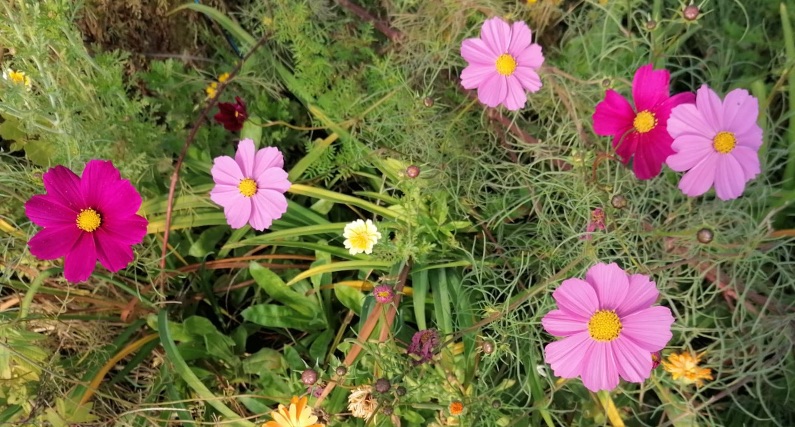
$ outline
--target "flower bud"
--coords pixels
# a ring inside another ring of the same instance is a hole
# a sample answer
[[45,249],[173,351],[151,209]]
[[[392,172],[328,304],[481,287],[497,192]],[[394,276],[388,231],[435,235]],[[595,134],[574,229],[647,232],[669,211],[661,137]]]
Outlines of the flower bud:
[[342,376],[346,375],[348,371],[346,367],[341,365],[336,368],[335,372],[338,376]]
[[393,414],[393,407],[391,406],[383,406],[381,410],[383,414],[388,416]]
[[486,340],[481,343],[481,349],[485,354],[489,355],[494,353],[495,347],[493,342],[489,340]]
[[411,165],[407,167],[406,172],[405,172],[407,177],[412,179],[417,178],[420,174],[420,168],[415,165]]
[[395,391],[396,395],[400,397],[401,396],[405,396],[407,393],[407,389],[403,386],[398,386]]
[[375,383],[375,390],[380,393],[385,393],[389,391],[391,387],[391,384],[389,380],[385,378],[379,378]]
[[657,22],[655,20],[651,19],[649,19],[645,24],[645,28],[649,31],[650,31],[654,30],[657,26]]
[[697,231],[697,239],[700,243],[707,244],[713,241],[714,235],[713,231],[707,228],[703,228]]
[[425,106],[429,108],[433,106],[434,105],[434,101],[433,98],[429,97],[425,97],[427,98],[424,98],[423,103]]
[[683,12],[683,16],[685,20],[690,21],[694,21],[699,17],[700,11],[699,7],[695,5],[691,4],[684,8]]
[[497,409],[499,409],[500,408],[502,404],[500,400],[493,400],[491,404],[492,408]]
[[318,379],[318,373],[313,369],[307,369],[302,372],[301,379],[302,383],[306,385],[312,385],[316,383]]
[[620,195],[614,195],[611,199],[611,204],[614,208],[618,209],[622,209],[626,207],[627,205],[627,201],[625,197],[619,194]]

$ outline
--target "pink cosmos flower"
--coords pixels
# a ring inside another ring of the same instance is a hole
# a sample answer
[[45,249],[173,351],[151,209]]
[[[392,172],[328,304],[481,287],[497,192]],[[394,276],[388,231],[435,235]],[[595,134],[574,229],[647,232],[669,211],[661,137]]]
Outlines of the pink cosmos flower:
[[613,90],[607,90],[604,99],[597,104],[593,115],[594,133],[605,136],[613,136],[612,144],[624,164],[628,163],[633,156],[633,171],[638,179],[649,179],[658,175],[665,160],[673,152],[671,148],[672,140],[666,129],[666,124],[671,113],[671,109],[680,104],[694,102],[694,95],[690,92],[669,96],[669,83],[670,75],[667,70],[653,71],[652,64],[638,68],[633,79],[632,90],[634,107],[624,98]]
[[674,108],[668,123],[668,131],[674,139],[673,146],[674,154],[667,158],[667,164],[674,170],[679,172],[688,171],[681,179],[679,187],[685,194],[692,197],[702,195],[714,185],[717,197],[722,200],[736,199],[744,192],[745,184],[760,173],[760,162],[758,156],[758,151],[763,141],[763,130],[756,124],[759,108],[757,99],[742,89],[736,89],[728,93],[723,101],[705,84],[698,90],[695,105],[682,105]]
[[648,276],[640,274],[628,274],[614,263],[608,264],[600,263],[593,266],[587,271],[585,280],[574,278],[566,279],[553,294],[559,309],[548,312],[541,321],[547,333],[565,338],[551,343],[545,347],[545,359],[551,366],[556,376],[566,378],[581,376],[584,386],[592,391],[611,390],[618,385],[620,377],[629,382],[641,382],[650,376],[653,363],[652,354],[662,349],[672,337],[670,328],[674,320],[669,309],[661,306],[652,306],[658,297],[656,285]]
[[64,277],[71,282],[85,281],[94,270],[97,260],[110,271],[116,272],[126,267],[134,258],[131,246],[142,242],[147,230],[148,220],[136,214],[142,202],[140,195],[128,180],[122,179],[119,172],[110,161],[92,160],[87,163],[81,178],[64,166],[56,166],[48,170],[42,177],[47,194],[33,196],[25,205],[26,214],[32,222],[44,228],[28,242],[32,254],[40,259],[49,260],[64,257]]
[[223,207],[228,224],[235,229],[243,227],[247,223],[260,232],[271,226],[273,220],[280,218],[287,209],[287,201],[284,195],[291,185],[283,168],[284,161],[281,153],[276,147],[267,147],[257,151],[251,139],[240,140],[234,160],[228,156],[215,157],[211,173],[216,184],[210,194],[211,200]]
[[541,88],[542,84],[536,70],[541,66],[544,60],[541,46],[531,41],[532,33],[525,22],[516,22],[510,25],[498,17],[494,17],[485,21],[482,27],[480,38],[471,38],[463,41],[461,49],[462,56],[470,64],[461,72],[462,86],[467,89],[477,88],[479,101],[492,108],[502,104],[509,110],[518,110],[524,107],[527,99],[525,91],[536,92]]

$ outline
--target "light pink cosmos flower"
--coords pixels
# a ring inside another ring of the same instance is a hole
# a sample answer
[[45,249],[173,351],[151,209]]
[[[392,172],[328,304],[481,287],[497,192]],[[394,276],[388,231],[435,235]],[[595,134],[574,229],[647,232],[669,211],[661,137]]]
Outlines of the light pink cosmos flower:
[[633,171],[638,179],[650,179],[658,175],[667,157],[674,152],[671,148],[672,140],[666,129],[666,124],[671,113],[671,109],[680,104],[694,102],[694,95],[690,92],[669,96],[670,73],[666,70],[653,70],[652,63],[639,68],[634,75],[632,86],[632,92],[634,107],[624,98],[612,89],[606,91],[604,100],[598,103],[593,114],[594,132],[600,135],[613,137],[612,144],[624,164],[628,164],[633,157]]
[[461,49],[462,56],[470,64],[461,72],[462,86],[467,89],[477,88],[479,100],[491,108],[503,104],[509,110],[518,110],[524,107],[527,99],[525,91],[536,92],[543,86],[536,70],[542,65],[544,59],[541,46],[532,42],[532,33],[525,22],[516,22],[511,25],[497,17],[485,21],[482,27],[480,38],[471,38],[463,41]]
[[287,209],[287,201],[284,195],[291,185],[287,178],[288,174],[283,169],[284,161],[281,153],[276,147],[265,147],[257,151],[251,139],[240,140],[234,160],[228,156],[222,156],[215,158],[211,173],[216,184],[210,194],[212,200],[223,207],[228,224],[233,228],[240,228],[248,223],[256,230],[261,231],[271,226],[273,220],[280,218]]
[[673,146],[674,154],[667,158],[666,162],[671,169],[681,172],[688,171],[681,179],[678,187],[687,195],[693,197],[704,194],[714,185],[717,197],[722,200],[735,199],[743,193],[746,183],[756,177],[760,172],[760,162],[758,156],[758,151],[763,141],[763,131],[756,123],[759,108],[757,99],[742,89],[736,89],[728,93],[722,102],[718,95],[705,84],[698,90],[695,105],[682,105],[674,108],[668,123],[668,131],[674,139]]
[[627,381],[639,383],[649,377],[653,366],[652,354],[662,349],[672,337],[671,326],[674,320],[669,308],[660,306],[652,306],[659,295],[655,284],[648,276],[640,274],[628,274],[614,263],[608,264],[600,263],[593,266],[587,271],[585,280],[574,278],[566,279],[553,294],[559,309],[548,312],[542,320],[543,327],[550,334],[565,338],[548,344],[545,348],[545,361],[550,364],[556,376],[566,378],[581,376],[584,386],[592,391],[611,390],[618,385],[620,377]]
[[44,228],[28,242],[32,254],[40,259],[49,260],[64,257],[64,277],[71,282],[85,281],[93,273],[97,260],[110,271],[116,272],[126,267],[134,258],[131,246],[142,242],[147,230],[148,220],[136,214],[142,202],[140,195],[128,180],[122,179],[119,172],[110,161],[92,160],[87,163],[81,178],[64,166],[55,166],[42,176],[47,194],[33,196],[25,205],[26,214],[32,222]]

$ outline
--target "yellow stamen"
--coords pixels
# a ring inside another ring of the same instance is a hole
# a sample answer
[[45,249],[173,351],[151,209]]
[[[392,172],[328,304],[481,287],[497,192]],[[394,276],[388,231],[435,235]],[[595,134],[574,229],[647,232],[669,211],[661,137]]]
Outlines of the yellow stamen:
[[591,337],[596,341],[607,342],[615,340],[619,335],[622,329],[622,324],[617,314],[612,310],[599,310],[593,314],[588,323],[588,330]]
[[716,151],[723,154],[728,154],[735,148],[736,144],[736,138],[732,132],[720,131],[713,139],[713,146]]
[[633,122],[633,125],[636,131],[641,134],[646,133],[654,129],[658,124],[656,116],[652,112],[645,110],[638,113],[637,114]]
[[256,194],[258,189],[257,184],[253,179],[249,178],[244,178],[246,179],[241,180],[238,186],[240,192],[243,196],[247,197],[251,197]]
[[90,208],[81,210],[76,219],[76,224],[79,229],[88,232],[92,232],[99,228],[101,224],[101,215],[93,209]]
[[498,73],[505,76],[509,76],[513,74],[517,66],[517,63],[514,57],[509,54],[501,54],[497,59],[495,65]]

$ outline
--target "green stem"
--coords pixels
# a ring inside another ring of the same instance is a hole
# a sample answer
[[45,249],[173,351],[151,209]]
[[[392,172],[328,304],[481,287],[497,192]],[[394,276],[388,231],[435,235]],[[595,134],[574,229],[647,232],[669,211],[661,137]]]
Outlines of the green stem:
[[795,72],[793,72],[793,64],[795,64],[795,37],[793,34],[793,29],[785,3],[780,3],[780,11],[786,56],[786,63],[791,65],[788,71],[788,109],[789,125],[787,134],[788,148],[788,158],[783,179],[783,184],[785,189],[791,189],[795,188]]
[[24,319],[28,315],[33,298],[38,291],[45,280],[61,269],[57,268],[51,268],[40,273],[33,281],[20,304],[19,319]]

